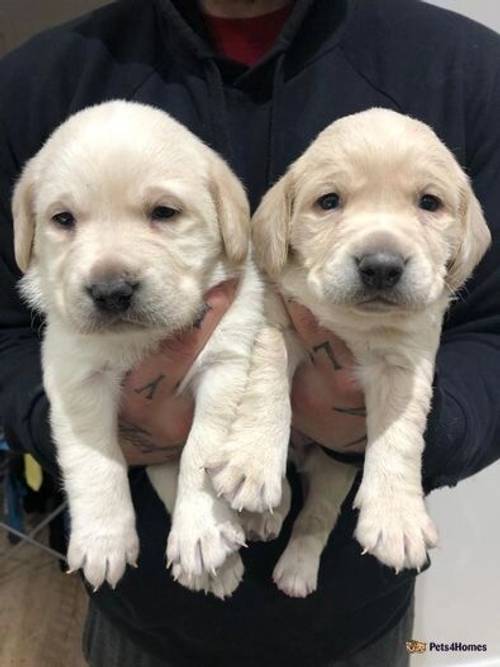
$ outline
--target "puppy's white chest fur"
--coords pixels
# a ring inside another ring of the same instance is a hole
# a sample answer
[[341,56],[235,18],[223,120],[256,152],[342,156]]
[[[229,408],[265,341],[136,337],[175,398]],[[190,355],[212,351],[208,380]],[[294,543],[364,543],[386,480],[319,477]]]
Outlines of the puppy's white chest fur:
[[[424,566],[427,548],[436,544],[437,533],[425,510],[421,480],[421,461],[427,417],[431,403],[435,359],[438,349],[442,320],[451,293],[462,285],[482,257],[490,241],[489,231],[467,178],[454,157],[426,124],[386,109],[372,109],[340,119],[325,129],[265,196],[253,218],[254,240],[258,263],[285,296],[309,308],[321,324],[344,340],[355,356],[356,371],[364,391],[367,416],[367,443],[363,479],[354,504],[360,511],[356,535],[364,549],[395,568]],[[301,343],[289,330],[286,337],[294,365],[305,356]],[[286,332],[286,318],[278,306],[270,309],[272,321]]]
[[[135,564],[139,549],[125,461],[118,440],[118,418],[121,384],[124,374],[157,348],[161,340],[192,327],[201,309],[205,293],[226,279],[238,279],[236,297],[192,366],[178,391],[192,391],[196,405],[194,421],[179,464],[157,466],[151,477],[173,518],[167,555],[180,582],[224,596],[234,590],[243,573],[237,550],[244,538],[237,516],[214,492],[205,469],[207,460],[222,448],[247,382],[252,346],[263,321],[261,283],[249,254],[249,206],[243,187],[224,161],[190,132],[162,111],[143,105],[118,101],[87,108],[63,122],[26,166],[13,194],[16,260],[24,272],[23,297],[46,315],[47,325],[43,345],[44,381],[51,408],[51,425],[71,512],[71,534],[68,557],[71,569],[82,568],[88,581],[96,587],[106,581],[114,587],[128,564]],[[230,554],[234,556],[220,581],[212,574]]]

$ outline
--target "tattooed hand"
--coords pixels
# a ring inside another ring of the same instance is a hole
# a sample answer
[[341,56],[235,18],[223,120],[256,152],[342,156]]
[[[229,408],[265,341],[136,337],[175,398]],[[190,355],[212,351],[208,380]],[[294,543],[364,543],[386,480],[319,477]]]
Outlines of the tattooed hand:
[[310,352],[310,362],[301,365],[295,374],[292,393],[293,427],[301,434],[329,448],[346,453],[363,452],[366,445],[366,425],[363,393],[353,374],[353,357],[344,343],[329,331],[320,327],[312,314],[307,308],[289,301],[286,306],[297,333]]
[[148,465],[165,462],[177,458],[190,430],[194,407],[190,396],[175,396],[177,388],[234,298],[236,283],[231,281],[210,290],[205,296],[206,306],[199,320],[190,331],[180,337],[174,337],[164,341],[159,351],[145,360],[128,374],[124,382],[119,425],[121,446],[127,461],[130,465]]

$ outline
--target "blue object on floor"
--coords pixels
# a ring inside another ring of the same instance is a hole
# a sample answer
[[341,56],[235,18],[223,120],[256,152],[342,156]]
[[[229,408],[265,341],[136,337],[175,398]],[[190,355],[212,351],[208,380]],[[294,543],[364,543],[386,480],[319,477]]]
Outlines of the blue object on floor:
[[[4,485],[4,506],[5,521],[7,525],[21,532],[24,532],[24,520],[23,499],[27,492],[26,484],[16,475],[11,471],[7,465],[5,470]],[[0,451],[8,451],[9,449],[6,441],[2,438],[0,441]],[[19,537],[9,534],[9,541],[13,544],[19,542]]]

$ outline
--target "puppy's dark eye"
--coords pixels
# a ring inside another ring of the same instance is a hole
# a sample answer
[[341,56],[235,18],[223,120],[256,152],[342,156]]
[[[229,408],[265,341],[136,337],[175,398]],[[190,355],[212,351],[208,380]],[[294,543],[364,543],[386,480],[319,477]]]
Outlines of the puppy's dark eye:
[[324,195],[317,200],[317,204],[321,209],[326,210],[333,210],[339,207],[341,202],[340,197],[337,193],[333,192],[334,193],[329,193]]
[[437,196],[429,194],[425,194],[420,197],[419,202],[419,207],[425,211],[434,212],[440,209],[443,205],[441,200]]
[[76,225],[76,220],[72,213],[68,211],[63,211],[52,216],[51,220],[58,225],[65,228],[72,228]]
[[177,215],[179,211],[173,208],[166,206],[156,206],[151,212],[151,219],[155,221],[161,221],[169,219]]

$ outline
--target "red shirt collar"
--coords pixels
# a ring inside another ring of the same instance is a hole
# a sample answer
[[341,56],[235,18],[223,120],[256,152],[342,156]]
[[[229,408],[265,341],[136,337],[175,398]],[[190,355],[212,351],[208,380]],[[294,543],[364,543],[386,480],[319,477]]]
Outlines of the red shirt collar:
[[256,64],[272,47],[292,10],[293,3],[290,2],[282,8],[266,14],[250,18],[226,18],[204,15],[206,24],[217,51],[228,58],[249,66]]

